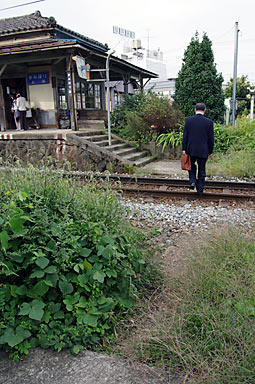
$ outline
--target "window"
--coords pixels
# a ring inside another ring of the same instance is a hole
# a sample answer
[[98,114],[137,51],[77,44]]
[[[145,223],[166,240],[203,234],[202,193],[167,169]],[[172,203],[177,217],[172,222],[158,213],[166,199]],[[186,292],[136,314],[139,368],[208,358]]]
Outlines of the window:
[[58,108],[61,109],[67,109],[68,106],[66,94],[66,85],[65,80],[59,79],[57,79],[57,96]]
[[85,82],[76,82],[75,86],[76,90],[76,97],[77,109],[101,109],[101,86],[100,84],[96,84]]

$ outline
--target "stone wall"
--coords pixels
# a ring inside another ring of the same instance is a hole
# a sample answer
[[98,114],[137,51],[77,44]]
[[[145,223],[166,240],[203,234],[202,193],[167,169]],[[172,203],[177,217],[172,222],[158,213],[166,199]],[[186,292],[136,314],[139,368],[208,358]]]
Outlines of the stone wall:
[[181,146],[171,148],[168,146],[165,148],[163,152],[162,151],[162,145],[158,146],[155,142],[149,142],[151,143],[141,144],[141,149],[149,151],[152,156],[154,156],[156,155],[158,159],[162,160],[166,159],[167,160],[173,160],[180,159],[182,153]]
[[45,163],[62,168],[68,167],[74,170],[86,171],[90,170],[95,171],[103,171],[108,169],[114,172],[123,172],[123,164],[121,158],[102,148],[100,148],[93,143],[73,134],[49,134],[34,134],[27,132],[26,133],[10,134],[0,134],[0,156],[2,163],[19,161],[23,164],[32,164],[36,165],[40,163]]

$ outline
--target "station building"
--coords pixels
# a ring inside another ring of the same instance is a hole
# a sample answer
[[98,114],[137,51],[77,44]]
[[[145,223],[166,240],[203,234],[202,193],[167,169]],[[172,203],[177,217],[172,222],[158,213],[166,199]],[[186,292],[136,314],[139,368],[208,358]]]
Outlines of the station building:
[[[15,128],[11,111],[11,96],[20,93],[29,101],[32,111],[36,112],[36,116],[41,127],[46,128],[60,128],[62,120],[69,117],[71,129],[78,130],[79,124],[78,120],[93,119],[97,120],[106,118],[106,63],[109,52],[108,46],[57,24],[55,17],[44,17],[37,11],[33,14],[0,20],[0,126],[2,131]],[[136,89],[144,87],[144,79],[157,78],[156,74],[148,70],[141,68],[115,56],[110,56],[109,74],[110,82],[119,82],[124,93],[133,93]],[[111,96],[114,105],[114,94],[112,89]]]

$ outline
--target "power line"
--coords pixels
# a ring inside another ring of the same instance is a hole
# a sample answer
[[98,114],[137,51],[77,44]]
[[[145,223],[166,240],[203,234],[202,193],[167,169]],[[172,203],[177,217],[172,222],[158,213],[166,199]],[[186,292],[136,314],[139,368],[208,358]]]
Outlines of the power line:
[[8,10],[11,9],[24,6],[40,2],[41,2],[46,0],[37,0],[35,1],[30,2],[26,3],[25,3],[18,5],[13,6],[0,9],[0,11]]

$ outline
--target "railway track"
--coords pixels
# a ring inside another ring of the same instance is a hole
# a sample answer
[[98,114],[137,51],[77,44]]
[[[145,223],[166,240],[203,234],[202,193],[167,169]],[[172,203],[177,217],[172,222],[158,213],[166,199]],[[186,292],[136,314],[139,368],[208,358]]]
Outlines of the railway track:
[[114,187],[119,189],[126,193],[146,194],[153,196],[189,198],[196,199],[218,200],[222,199],[231,200],[255,200],[255,182],[246,182],[214,181],[208,180],[205,184],[205,192],[202,197],[197,196],[195,192],[188,190],[189,184],[189,180],[165,178],[140,177],[117,175],[106,176],[104,175],[93,175],[93,177],[103,180],[108,180],[116,184]]
[[[55,171],[62,177],[67,177],[82,180],[89,180],[108,181],[112,183],[113,188],[118,189],[126,193],[138,194],[140,195],[145,194],[156,197],[181,198],[212,200],[246,200],[255,201],[255,182],[242,182],[220,181],[209,180],[205,182],[205,190],[202,197],[197,196],[195,192],[188,189],[189,185],[189,181],[186,179],[177,179],[153,177],[141,177],[122,175],[104,175],[96,173],[89,174],[84,172],[63,172]],[[4,167],[0,167],[0,169],[11,172],[14,168]]]

